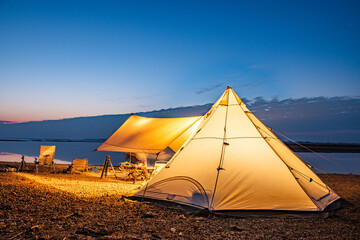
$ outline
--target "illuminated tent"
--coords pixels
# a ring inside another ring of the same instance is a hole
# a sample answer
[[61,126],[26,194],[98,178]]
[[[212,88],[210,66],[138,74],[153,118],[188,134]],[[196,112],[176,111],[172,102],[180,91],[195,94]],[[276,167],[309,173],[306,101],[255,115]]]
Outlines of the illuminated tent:
[[[239,210],[278,210],[301,211],[322,211],[340,197],[327,185],[259,120],[249,111],[245,105],[229,86],[222,96],[200,120],[194,118],[188,122],[176,119],[172,120],[166,119],[161,124],[159,120],[146,119],[134,115],[111,137],[99,148],[104,149],[111,149],[116,148],[127,151],[138,149],[149,152],[157,152],[176,139],[187,139],[163,169],[154,177],[138,192],[133,196],[144,198],[168,201],[216,211]],[[192,129],[180,126],[186,126],[185,122],[190,126],[191,122],[196,124]],[[118,141],[116,136],[121,133],[126,134]],[[180,132],[189,134],[182,138]],[[178,150],[181,141],[174,147]],[[130,133],[136,130],[136,135]],[[153,131],[154,136],[148,134]],[[147,147],[142,148],[142,144]]]

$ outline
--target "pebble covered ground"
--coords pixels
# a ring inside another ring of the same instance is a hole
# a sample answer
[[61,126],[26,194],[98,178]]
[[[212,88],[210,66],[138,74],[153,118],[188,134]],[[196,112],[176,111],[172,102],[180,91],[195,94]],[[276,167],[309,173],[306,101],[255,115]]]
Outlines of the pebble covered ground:
[[168,208],[155,204],[133,201],[122,196],[130,194],[141,185],[110,179],[101,180],[80,175],[51,174],[7,173],[0,173],[0,239],[168,239],[334,239],[360,239],[360,175],[339,175],[321,176],[335,191],[352,204],[346,208],[338,211],[333,214],[314,217],[251,217],[241,218],[212,215],[204,215],[187,211],[181,208]]
[[123,195],[128,196],[140,189],[141,184],[134,184],[131,182],[127,182],[123,181],[119,185],[119,181],[108,178],[99,179],[100,174],[94,175],[87,174],[84,176],[65,174],[56,174],[51,175],[57,177],[50,177],[46,174],[17,173],[17,175],[26,178],[30,179],[42,184],[48,185],[60,190],[71,193],[81,198],[85,198],[102,197],[112,195]]

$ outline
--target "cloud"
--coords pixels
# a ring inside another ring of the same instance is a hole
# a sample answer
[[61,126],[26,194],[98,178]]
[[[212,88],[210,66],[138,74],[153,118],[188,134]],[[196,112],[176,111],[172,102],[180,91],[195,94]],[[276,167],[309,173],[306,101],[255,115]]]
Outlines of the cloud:
[[136,106],[141,109],[146,109],[154,106],[151,105],[149,104],[140,104]]
[[1,121],[0,119],[0,124],[10,124],[15,123],[17,122],[11,121]]
[[265,65],[261,63],[259,64],[254,64],[247,67],[249,69],[265,69],[269,68],[265,66]]
[[195,93],[199,95],[202,94],[209,92],[218,88],[223,85],[221,84],[217,84],[215,85],[201,89],[202,90],[195,91]]
[[255,80],[251,82],[244,82],[237,85],[236,86],[236,87],[243,88],[248,88],[256,86],[263,83],[265,81]]
[[261,97],[257,97],[248,102],[247,106],[266,126],[271,128],[276,131],[297,141],[344,143],[360,143],[360,127],[357,120],[360,119],[360,97],[309,97],[294,99],[290,98],[286,99],[280,99],[276,98],[270,99],[265,99]]
[[[263,121],[265,125],[280,133],[297,141],[345,143],[360,143],[360,126],[358,122],[360,118],[360,97],[317,97],[311,98],[289,99],[265,99],[261,97],[257,97],[245,102],[250,111],[254,113],[256,117]],[[128,118],[127,114],[123,115],[108,115],[59,120],[23,123],[11,125],[3,124],[0,128],[0,136],[12,138],[31,138],[34,136],[38,136],[46,138],[87,139],[106,138]],[[212,103],[205,105],[184,107],[146,112],[129,111],[148,117],[178,117],[199,116],[204,114],[208,111]],[[146,104],[152,104],[145,101],[143,104],[147,109]],[[139,108],[143,106],[133,103]],[[87,130],[92,128],[92,132]]]

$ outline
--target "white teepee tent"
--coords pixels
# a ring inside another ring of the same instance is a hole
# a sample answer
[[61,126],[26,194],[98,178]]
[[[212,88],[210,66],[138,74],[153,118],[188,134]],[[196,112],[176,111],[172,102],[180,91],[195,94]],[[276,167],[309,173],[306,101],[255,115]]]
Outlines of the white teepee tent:
[[322,211],[340,197],[331,189],[303,162],[260,121],[247,109],[245,105],[229,86],[222,96],[202,118],[197,128],[164,168],[139,191],[134,196],[138,197],[169,201],[214,211],[233,210],[278,210],[301,211]]

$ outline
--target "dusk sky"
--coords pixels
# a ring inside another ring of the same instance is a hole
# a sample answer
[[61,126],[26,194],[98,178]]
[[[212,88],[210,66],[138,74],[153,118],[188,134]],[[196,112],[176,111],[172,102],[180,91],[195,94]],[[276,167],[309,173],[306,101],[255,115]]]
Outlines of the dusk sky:
[[226,86],[232,86],[240,97],[250,99],[260,96],[267,99],[276,97],[280,99],[325,96],[360,96],[360,1],[163,1],[34,1],[0,0],[0,120],[17,122],[109,114],[117,114],[212,103],[222,94]]

